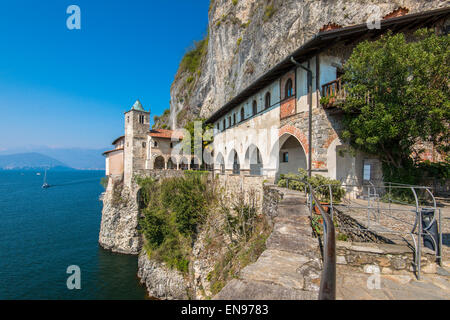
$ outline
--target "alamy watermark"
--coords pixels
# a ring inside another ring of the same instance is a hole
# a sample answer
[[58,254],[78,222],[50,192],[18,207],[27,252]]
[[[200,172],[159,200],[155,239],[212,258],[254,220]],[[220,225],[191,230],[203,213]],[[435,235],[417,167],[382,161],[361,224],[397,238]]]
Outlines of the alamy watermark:
[[81,270],[79,266],[75,265],[72,265],[67,268],[66,273],[71,275],[67,278],[66,284],[68,289],[71,290],[75,290],[73,289],[80,290],[81,288]]
[[367,287],[369,290],[380,289],[381,289],[381,282],[380,269],[378,266],[374,265],[369,265],[368,267],[367,265],[365,272],[368,273],[372,274],[367,280]]
[[69,30],[75,30],[73,29],[80,30],[81,28],[81,10],[79,6],[75,5],[71,5],[67,7],[66,13],[71,15],[67,18],[66,23],[66,25]]
[[368,7],[370,11],[369,17],[368,18],[366,22],[367,28],[371,30],[374,29],[381,29],[381,22],[382,18],[381,13],[381,9],[379,6],[375,5],[369,5]]

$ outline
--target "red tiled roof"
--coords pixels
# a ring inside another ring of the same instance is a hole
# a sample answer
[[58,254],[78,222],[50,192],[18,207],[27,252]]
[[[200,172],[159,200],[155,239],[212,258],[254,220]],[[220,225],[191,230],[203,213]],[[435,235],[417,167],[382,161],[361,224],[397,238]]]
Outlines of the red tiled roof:
[[400,17],[405,15],[409,13],[409,9],[405,7],[400,7],[398,8],[392,12],[383,17],[384,20],[392,18]]
[[335,23],[329,22],[328,24],[323,26],[320,30],[320,32],[328,31],[342,28],[342,26]]
[[119,137],[112,142],[112,145],[114,145],[126,136],[121,136]]
[[184,138],[183,137],[182,133],[180,131],[163,129],[153,129],[149,131],[149,135],[153,137],[163,138],[170,139],[173,137],[180,139]]
[[106,155],[113,152],[118,151],[122,151],[125,149],[123,148],[117,148],[119,149],[115,149],[104,152],[103,155]]

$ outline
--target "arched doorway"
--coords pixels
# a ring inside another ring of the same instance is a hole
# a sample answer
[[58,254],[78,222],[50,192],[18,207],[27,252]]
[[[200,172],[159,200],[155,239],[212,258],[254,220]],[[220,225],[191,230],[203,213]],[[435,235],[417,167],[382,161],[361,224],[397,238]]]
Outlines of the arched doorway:
[[154,165],[154,169],[165,169],[165,161],[163,157],[161,156],[159,156],[155,158]]
[[184,170],[188,170],[189,167],[187,158],[183,157],[180,160],[179,165],[179,169]]
[[298,173],[299,168],[307,169],[307,160],[305,151],[301,144],[295,136],[286,133],[280,137],[279,141],[279,145],[278,168],[277,177],[281,174]]
[[234,149],[232,150],[231,150],[229,155],[228,158],[228,163],[232,164],[233,171],[231,172],[234,174],[240,174],[240,161],[237,153]]
[[[172,169],[176,169],[176,160],[174,158],[172,161],[172,157],[171,159],[170,157],[167,163],[167,169],[174,170]],[[173,161],[174,159],[175,161]]]
[[225,163],[224,158],[222,154],[223,153],[219,153],[216,159],[216,162],[218,166],[219,169],[220,167],[220,172],[221,174],[225,174]]
[[245,156],[245,162],[247,166],[249,166],[251,175],[262,175],[263,164],[262,159],[262,157],[259,148],[252,144],[247,149]]

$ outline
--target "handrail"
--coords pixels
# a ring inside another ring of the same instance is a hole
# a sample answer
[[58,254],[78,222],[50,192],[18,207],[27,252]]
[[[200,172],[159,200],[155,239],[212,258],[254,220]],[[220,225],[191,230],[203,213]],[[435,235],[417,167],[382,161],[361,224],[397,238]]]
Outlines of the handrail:
[[[319,209],[319,211],[323,219],[324,233],[323,268],[319,293],[319,300],[336,300],[336,253],[335,230],[334,224],[329,214],[324,211],[322,204],[318,200],[310,183],[301,179],[287,178],[286,176],[287,188],[289,188],[289,180],[305,183],[309,188],[309,199],[310,213],[312,210],[313,202]],[[305,194],[306,192],[306,185],[305,187]]]

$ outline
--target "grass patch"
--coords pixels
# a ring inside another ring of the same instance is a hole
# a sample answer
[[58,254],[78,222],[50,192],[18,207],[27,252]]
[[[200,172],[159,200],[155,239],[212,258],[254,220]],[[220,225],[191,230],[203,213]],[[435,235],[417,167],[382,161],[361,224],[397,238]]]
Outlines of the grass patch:
[[268,5],[265,8],[263,20],[266,21],[267,21],[273,16],[276,11],[276,10],[272,4]]
[[203,57],[207,54],[208,40],[208,36],[206,38],[200,41],[194,42],[194,48],[186,53],[181,62],[180,66],[183,71],[187,71],[193,74],[197,72],[200,68]]

